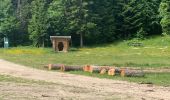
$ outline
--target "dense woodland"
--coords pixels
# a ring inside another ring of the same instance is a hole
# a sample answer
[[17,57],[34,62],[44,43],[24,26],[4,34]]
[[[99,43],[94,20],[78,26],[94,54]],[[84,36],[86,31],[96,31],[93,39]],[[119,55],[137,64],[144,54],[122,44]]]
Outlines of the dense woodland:
[[32,45],[38,47],[50,46],[50,35],[71,35],[72,37],[73,44],[83,46],[83,44],[88,44],[106,43],[115,41],[120,40],[136,38],[139,39],[143,39],[149,36],[154,35],[170,35],[170,0],[0,0],[0,45],[3,46],[3,37],[8,37],[10,41],[10,46],[27,45]]

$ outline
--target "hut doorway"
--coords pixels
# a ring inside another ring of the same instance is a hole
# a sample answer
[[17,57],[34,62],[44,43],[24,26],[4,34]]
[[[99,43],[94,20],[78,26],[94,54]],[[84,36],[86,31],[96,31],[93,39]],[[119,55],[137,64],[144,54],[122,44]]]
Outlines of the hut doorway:
[[64,47],[64,46],[63,42],[59,42],[58,45],[58,49],[59,51],[63,51]]
[[71,36],[50,36],[53,46],[53,49],[58,52],[58,51],[61,52],[67,52],[69,49],[69,44],[71,40]]

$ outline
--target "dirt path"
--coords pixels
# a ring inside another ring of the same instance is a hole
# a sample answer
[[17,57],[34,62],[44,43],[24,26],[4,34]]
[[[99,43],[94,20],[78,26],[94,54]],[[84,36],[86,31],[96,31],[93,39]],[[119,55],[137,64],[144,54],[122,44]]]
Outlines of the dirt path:
[[[0,60],[0,74],[5,74],[24,78],[26,79],[41,80],[49,82],[57,83],[60,88],[54,88],[54,93],[51,94],[59,93],[64,95],[62,96],[65,97],[65,96],[70,97],[74,99],[86,99],[84,100],[90,99],[103,100],[104,98],[107,99],[119,98],[125,100],[152,100],[170,100],[170,87],[153,86],[149,86],[145,84],[130,83],[130,82],[119,81],[106,79],[101,79],[83,76],[69,74],[57,72],[50,72],[36,69],[30,68],[20,65],[15,64],[4,60]],[[72,92],[68,90],[71,86],[72,88]]]

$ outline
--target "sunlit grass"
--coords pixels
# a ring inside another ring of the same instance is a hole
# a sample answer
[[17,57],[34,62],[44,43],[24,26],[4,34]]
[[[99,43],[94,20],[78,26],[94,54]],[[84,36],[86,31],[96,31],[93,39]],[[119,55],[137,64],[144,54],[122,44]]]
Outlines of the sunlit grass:
[[80,48],[71,48],[69,52],[67,53],[57,53],[52,50],[52,48],[44,48],[24,47],[19,47],[7,49],[0,49],[0,58],[1,58],[18,63],[36,68],[40,68],[42,69],[44,65],[52,63],[59,63],[71,65],[84,65],[88,64],[97,65],[103,65],[118,66],[127,67],[125,66],[132,67],[140,67],[144,68],[153,67],[153,68],[160,67],[169,67],[170,65],[170,38],[168,37],[156,37],[146,40],[139,41],[144,45],[140,47],[138,47],[128,46],[128,43],[134,41],[132,40],[126,41],[109,44],[103,45],[95,46]]
[[[98,45],[89,47],[79,48],[71,48],[69,52],[67,53],[58,53],[54,52],[52,48],[46,48],[24,47],[18,47],[6,49],[0,49],[0,58],[31,67],[41,69],[43,69],[43,66],[49,64],[57,64],[59,63],[69,65],[85,65],[89,64],[94,65],[105,65],[127,67],[139,67],[144,69],[145,68],[158,68],[163,67],[170,68],[170,38],[168,37],[154,37],[149,39],[140,41],[143,45],[144,46],[138,47],[128,46],[128,42],[133,42],[133,40],[126,41],[109,44],[103,45]],[[93,73],[93,74],[81,72],[69,72],[73,74],[78,74],[97,77],[102,78],[107,78],[112,79],[123,80],[132,82],[145,83],[151,83],[159,85],[169,86],[170,82],[169,79],[170,73],[152,73],[148,74],[143,78],[131,78],[127,77],[123,78],[119,76],[112,77],[112,76],[105,75],[101,75]],[[0,76],[0,81],[2,81],[4,76]],[[8,80],[8,77],[5,76],[5,80]],[[11,79],[14,80],[16,79]]]
[[7,75],[1,75],[0,73],[0,82],[7,82],[20,83],[34,84],[44,85],[53,84],[55,83],[45,82],[47,81],[33,80],[25,79],[17,77],[15,77]]
[[38,49],[26,48],[28,49],[22,48],[17,48],[13,49],[5,49],[4,52],[5,54],[18,55],[26,54],[37,55],[42,55],[46,53],[43,49],[40,49],[36,50]]
[[112,76],[108,76],[107,74],[101,75],[97,73],[91,73],[79,71],[71,71],[73,72],[68,72],[72,74],[77,74],[82,75],[94,77],[101,78],[109,79],[118,80],[133,82],[139,83],[142,84],[152,84],[166,86],[170,86],[170,73],[146,73],[145,77],[120,77],[120,75]]

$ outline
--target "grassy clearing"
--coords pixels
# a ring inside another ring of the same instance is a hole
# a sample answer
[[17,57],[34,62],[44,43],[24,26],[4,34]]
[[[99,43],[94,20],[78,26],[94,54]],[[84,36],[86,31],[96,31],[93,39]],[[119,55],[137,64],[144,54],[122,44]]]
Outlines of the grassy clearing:
[[8,82],[21,83],[34,84],[45,85],[54,84],[49,82],[44,81],[40,81],[34,80],[25,79],[17,77],[15,77],[7,75],[0,75],[0,82]]
[[103,78],[118,80],[133,82],[139,83],[142,84],[152,84],[164,86],[170,86],[170,73],[146,73],[145,77],[120,77],[119,75],[115,76],[108,76],[107,74],[103,75],[101,75],[97,73],[91,73],[78,71],[74,71],[72,72],[68,72],[72,74],[77,74],[82,75],[94,77]]
[[[134,40],[127,41],[104,45],[87,47],[83,48],[71,48],[69,53],[56,53],[50,48],[43,48],[23,47],[19,47],[7,49],[0,49],[0,58],[8,60],[17,63],[36,68],[41,69],[43,69],[43,65],[45,65],[51,63],[59,63],[71,65],[84,65],[88,64],[97,65],[109,65],[122,66],[122,67],[126,66],[131,67],[152,68],[161,68],[163,67],[170,68],[170,37],[154,37],[147,40],[139,41],[145,46],[139,47],[135,47],[126,45]],[[90,74],[82,72],[71,72],[71,73],[98,77],[102,78],[106,78],[122,80],[126,80],[134,82],[145,83],[151,83],[161,85],[166,85],[170,84],[170,77],[169,79],[170,73],[157,73],[147,74],[145,78],[122,78],[118,76],[114,77],[108,76],[106,75]]]
[[46,64],[53,63],[60,63],[72,65],[84,65],[88,64],[97,65],[113,65],[120,66],[137,67],[148,68],[153,67],[153,68],[162,67],[169,67],[170,65],[170,38],[168,37],[154,37],[147,40],[140,41],[138,42],[142,42],[144,46],[140,47],[127,46],[128,43],[133,41],[133,40],[104,45],[87,47],[83,48],[71,48],[69,53],[56,53],[50,48],[43,48],[23,47],[19,47],[7,49],[0,49],[0,58],[1,58],[18,63],[36,68],[38,68],[42,69],[42,66]]

